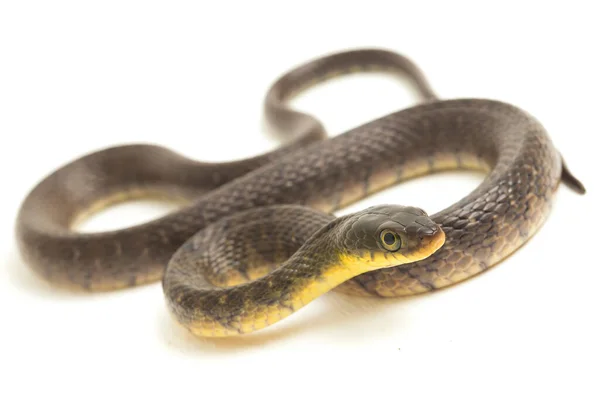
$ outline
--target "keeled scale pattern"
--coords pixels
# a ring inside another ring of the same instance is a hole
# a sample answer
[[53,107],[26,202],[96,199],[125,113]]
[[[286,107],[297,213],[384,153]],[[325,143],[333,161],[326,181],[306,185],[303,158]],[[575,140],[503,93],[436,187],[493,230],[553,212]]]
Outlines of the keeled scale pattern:
[[[550,208],[552,195],[560,178],[560,158],[543,128],[535,119],[517,108],[497,101],[479,100],[452,100],[412,107],[357,128],[328,142],[312,146],[288,158],[264,167],[222,187],[200,201],[196,206],[177,216],[177,223],[192,231],[234,212],[263,205],[280,204],[308,204],[329,212],[336,208],[345,188],[362,187],[364,196],[410,175],[407,165],[414,165],[415,160],[427,160],[431,171],[436,169],[437,154],[470,153],[491,167],[491,172],[478,188],[459,202],[433,216],[434,220],[442,225],[447,237],[445,246],[432,257],[424,261],[400,268],[392,268],[364,274],[341,286],[339,290],[355,293],[388,296],[406,295],[443,287],[467,278],[486,269],[518,248],[542,223]],[[390,173],[398,179],[388,179]]]
[[[339,289],[354,293],[393,296],[416,293],[448,285],[484,270],[517,248],[539,227],[550,206],[551,196],[560,178],[560,158],[544,129],[535,119],[515,107],[496,101],[467,99],[434,102],[406,109],[361,126],[327,141],[314,144],[221,186],[182,211],[142,225],[109,233],[83,235],[60,231],[53,235],[54,226],[45,227],[43,220],[31,214],[21,226],[21,245],[31,250],[29,256],[50,279],[55,275],[79,285],[97,288],[132,285],[159,279],[172,253],[196,232],[209,224],[233,213],[263,205],[282,204],[306,204],[328,212],[415,174],[418,165],[427,165],[421,173],[449,167],[436,161],[458,154],[454,167],[461,167],[462,157],[467,154],[491,168],[491,172],[478,189],[456,204],[434,216],[436,221],[442,224],[447,235],[447,245],[432,258],[407,268],[383,270],[358,277]],[[182,164],[177,173],[179,180],[186,181],[186,176],[194,174],[198,166]],[[63,243],[69,237],[68,247]]]
[[[311,291],[308,287],[327,283],[322,277],[324,268],[336,266],[328,260],[334,260],[337,254],[321,246],[317,249],[306,245],[300,249],[314,233],[322,230],[336,218],[305,207],[291,206],[277,206],[253,209],[224,218],[193,236],[173,255],[164,277],[163,286],[167,304],[179,321],[194,332],[204,336],[222,336],[230,332],[234,334],[251,332],[269,325],[290,314],[306,304]],[[287,267],[278,269],[272,274],[266,274],[285,262]],[[231,287],[228,291],[215,290],[214,286]],[[241,285],[252,280],[251,285]]]

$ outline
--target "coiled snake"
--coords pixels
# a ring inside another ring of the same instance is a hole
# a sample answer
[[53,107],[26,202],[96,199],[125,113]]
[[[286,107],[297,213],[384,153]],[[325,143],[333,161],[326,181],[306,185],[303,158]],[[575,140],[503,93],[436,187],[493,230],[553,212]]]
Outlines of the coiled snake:
[[[273,128],[288,138],[284,145],[271,153],[245,160],[212,164],[193,161],[160,146],[132,145],[110,148],[81,157],[49,175],[31,191],[22,204],[17,220],[17,237],[22,256],[33,269],[50,282],[92,290],[110,290],[162,280],[167,305],[175,318],[195,334],[203,336],[226,336],[251,332],[275,323],[331,289],[356,295],[393,297],[422,293],[460,282],[494,265],[523,245],[542,225],[550,210],[553,196],[561,180],[580,193],[586,192],[582,184],[570,173],[542,125],[534,117],[510,104],[484,99],[438,100],[418,67],[400,54],[378,49],[361,49],[329,55],[299,66],[276,81],[265,98],[265,116]],[[328,140],[320,121],[285,105],[290,96],[318,81],[337,75],[371,69],[381,69],[408,75],[421,93],[424,103],[384,116]],[[382,189],[413,177],[449,169],[474,169],[488,172],[482,183],[463,199],[430,217],[418,207],[382,205],[337,218],[330,213]],[[80,233],[72,228],[83,215],[117,201],[148,195],[162,195],[181,198],[191,203],[175,212],[144,224],[110,232]]]

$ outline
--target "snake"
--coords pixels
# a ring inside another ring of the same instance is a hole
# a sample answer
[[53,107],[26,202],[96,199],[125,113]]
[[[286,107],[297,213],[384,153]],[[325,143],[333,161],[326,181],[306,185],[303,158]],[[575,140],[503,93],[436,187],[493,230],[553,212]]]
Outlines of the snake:
[[[407,57],[387,49],[359,48],[324,55],[298,65],[275,80],[264,99],[264,115],[270,129],[282,142],[272,151],[245,159],[211,163],[194,160],[165,147],[143,143],[125,144],[88,153],[47,174],[24,198],[16,218],[16,238],[22,258],[36,274],[56,286],[92,292],[121,289],[161,281],[167,308],[174,320],[199,337],[224,337],[252,333],[275,324],[329,291],[355,296],[400,297],[435,291],[466,280],[489,269],[523,246],[542,227],[552,208],[554,196],[561,182],[582,195],[587,189],[570,171],[543,125],[531,114],[509,103],[483,98],[442,99],[436,95],[420,68]],[[386,72],[407,78],[419,95],[419,102],[330,137],[319,119],[290,106],[290,99],[305,90],[334,77],[367,71]],[[469,170],[483,172],[484,178],[468,195],[432,215],[413,205],[382,204],[337,217],[335,212],[384,189],[413,178],[448,170]],[[176,210],[150,221],[111,231],[79,232],[78,223],[93,213],[118,202],[145,197],[158,197],[181,202]]]

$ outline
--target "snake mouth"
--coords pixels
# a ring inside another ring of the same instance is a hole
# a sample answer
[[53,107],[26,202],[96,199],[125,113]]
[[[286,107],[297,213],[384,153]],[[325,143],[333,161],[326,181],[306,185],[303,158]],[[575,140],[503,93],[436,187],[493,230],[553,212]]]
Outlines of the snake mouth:
[[419,261],[424,259],[430,256],[440,249],[444,245],[446,237],[445,233],[442,228],[438,226],[432,234],[428,234],[421,237],[421,244],[419,247],[410,257],[415,259],[412,261]]
[[441,227],[438,227],[438,228],[434,234],[430,237],[429,238],[429,245],[432,252],[432,253],[436,251],[440,248],[442,247],[445,242],[446,237],[445,233]]

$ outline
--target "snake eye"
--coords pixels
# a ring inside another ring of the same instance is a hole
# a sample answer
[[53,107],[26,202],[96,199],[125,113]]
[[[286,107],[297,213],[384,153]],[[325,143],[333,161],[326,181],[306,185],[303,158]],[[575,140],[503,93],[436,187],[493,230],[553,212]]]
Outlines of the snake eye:
[[382,245],[385,249],[393,252],[398,250],[401,246],[402,242],[400,236],[396,233],[390,230],[385,229],[380,234],[380,238]]

